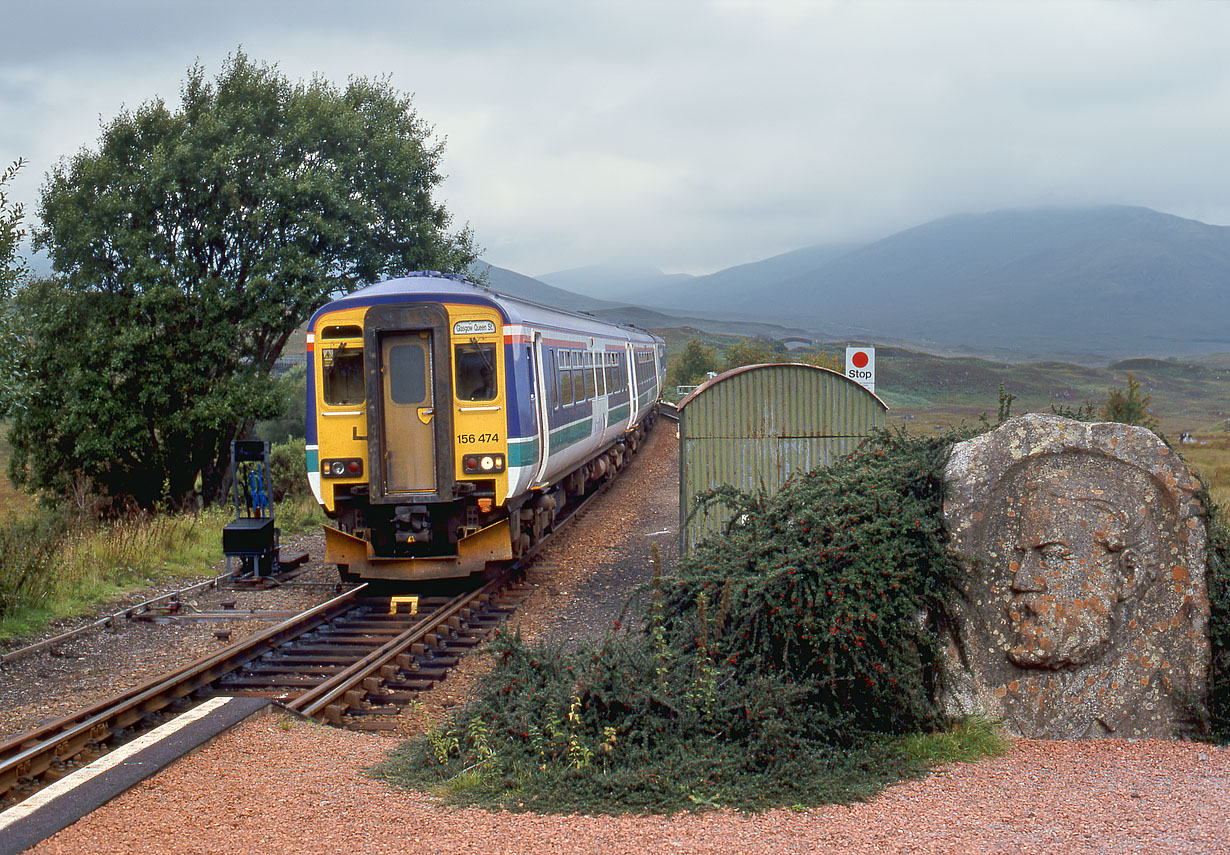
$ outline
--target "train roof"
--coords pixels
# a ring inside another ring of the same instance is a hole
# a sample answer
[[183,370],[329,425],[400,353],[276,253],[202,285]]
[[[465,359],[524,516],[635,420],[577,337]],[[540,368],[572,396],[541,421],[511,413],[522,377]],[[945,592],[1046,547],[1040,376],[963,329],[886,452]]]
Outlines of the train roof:
[[604,321],[591,315],[556,308],[522,298],[500,293],[473,283],[458,275],[435,272],[419,272],[367,286],[328,304],[314,313],[308,328],[314,328],[318,317],[325,312],[342,308],[388,304],[410,300],[485,305],[497,308],[506,324],[539,324],[592,334],[620,334],[634,340],[661,342],[661,338],[632,325]]

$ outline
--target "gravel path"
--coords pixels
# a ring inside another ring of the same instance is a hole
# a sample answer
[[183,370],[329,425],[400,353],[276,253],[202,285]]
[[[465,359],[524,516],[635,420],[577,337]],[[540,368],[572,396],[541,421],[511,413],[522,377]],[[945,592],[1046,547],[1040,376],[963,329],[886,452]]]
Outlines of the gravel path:
[[[397,743],[388,736],[348,732],[270,717],[248,723],[36,847],[39,853],[330,853],[334,852],[543,853],[703,852],[708,853],[862,852],[1012,853],[1230,852],[1230,750],[1191,743],[1105,741],[1061,742],[1018,740],[1006,757],[945,767],[924,779],[891,788],[869,803],[804,811],[772,811],[752,816],[726,812],[670,817],[557,817],[442,807],[427,795],[394,790],[363,772]],[[655,541],[669,563],[676,549],[677,460],[673,424],[661,424],[626,473],[585,520],[586,537],[550,549],[525,580],[532,592],[515,617],[524,635],[565,643],[606,631],[651,571],[646,557]],[[468,657],[420,709],[406,715],[404,732],[414,732],[466,700],[471,685],[489,664],[483,657]]]
[[672,817],[560,817],[441,807],[422,794],[397,791],[363,774],[393,743],[385,738],[299,723],[290,726],[273,717],[250,722],[34,848],[35,853],[235,853],[476,853],[781,853],[814,852],[879,853],[1209,853],[1230,851],[1227,832],[1230,809],[1230,751],[1192,744],[1152,742],[1018,742],[1009,755],[977,764],[946,767],[922,780],[893,787],[870,803],[797,812],[780,810],[752,815],[723,812]]

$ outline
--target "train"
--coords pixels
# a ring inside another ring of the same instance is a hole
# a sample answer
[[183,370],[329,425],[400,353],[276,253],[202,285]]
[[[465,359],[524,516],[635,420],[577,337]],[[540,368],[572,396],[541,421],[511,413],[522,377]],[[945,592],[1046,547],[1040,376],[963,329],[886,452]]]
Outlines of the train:
[[653,421],[664,372],[664,340],[642,330],[500,294],[451,273],[423,272],[370,285],[323,306],[310,319],[307,332],[306,467],[312,491],[331,521],[325,526],[327,563],[336,564],[343,581],[418,582],[475,576],[524,556],[551,531],[564,506],[623,467]]

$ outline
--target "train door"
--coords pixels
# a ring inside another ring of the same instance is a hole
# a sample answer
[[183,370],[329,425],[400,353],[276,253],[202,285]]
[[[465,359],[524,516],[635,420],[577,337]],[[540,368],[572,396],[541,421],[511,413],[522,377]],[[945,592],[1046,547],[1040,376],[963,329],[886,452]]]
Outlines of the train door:
[[627,366],[627,374],[629,382],[629,397],[630,411],[628,421],[625,429],[631,429],[636,423],[638,411],[638,386],[635,353],[631,342],[626,342],[625,347]]
[[[536,412],[538,455],[537,465],[530,486],[538,485],[544,480],[548,464],[550,428],[548,418],[548,388],[541,332],[535,332],[534,337],[532,366],[534,371],[534,383],[537,390],[535,412]],[[554,382],[553,376],[550,382]]]
[[436,490],[436,460],[433,422],[435,407],[432,379],[432,333],[429,329],[384,334],[380,343],[381,426],[384,463],[384,494],[431,492]]
[[588,354],[588,370],[592,375],[592,380],[595,390],[593,401],[594,434],[599,437],[605,433],[608,423],[608,400],[606,396],[604,367],[605,351],[594,347],[591,340],[591,348]]

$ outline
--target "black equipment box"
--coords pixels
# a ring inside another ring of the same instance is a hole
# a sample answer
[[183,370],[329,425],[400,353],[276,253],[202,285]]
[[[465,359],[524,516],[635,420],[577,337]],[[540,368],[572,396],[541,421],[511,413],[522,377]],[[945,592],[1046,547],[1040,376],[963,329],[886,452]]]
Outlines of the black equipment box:
[[273,517],[263,518],[239,518],[225,525],[223,529],[223,553],[227,555],[243,556],[264,554],[274,547],[276,537]]

